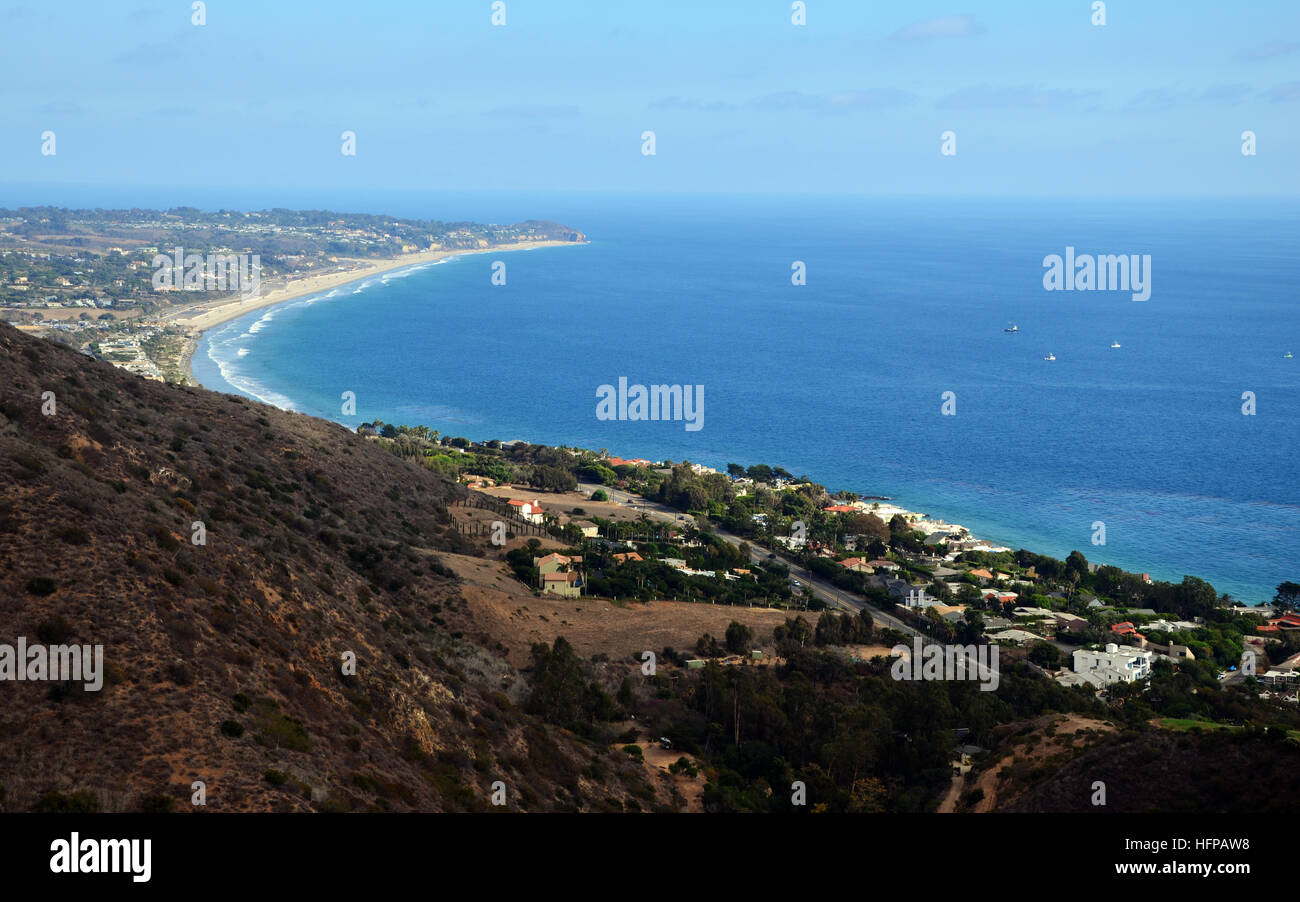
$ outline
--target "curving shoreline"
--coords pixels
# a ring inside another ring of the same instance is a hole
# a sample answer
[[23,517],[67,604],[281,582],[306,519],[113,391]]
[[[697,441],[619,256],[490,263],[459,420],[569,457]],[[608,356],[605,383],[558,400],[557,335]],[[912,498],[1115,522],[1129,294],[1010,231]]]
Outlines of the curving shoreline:
[[198,385],[190,365],[204,332],[253,311],[270,307],[360,281],[378,275],[465,255],[526,250],[537,248],[581,245],[587,243],[555,240],[544,240],[497,245],[491,247],[461,250],[433,250],[374,260],[348,260],[351,268],[329,273],[305,275],[287,279],[279,277],[266,280],[273,287],[252,299],[226,298],[211,302],[203,302],[168,311],[160,320],[162,324],[182,327],[188,334],[179,365],[191,384]]

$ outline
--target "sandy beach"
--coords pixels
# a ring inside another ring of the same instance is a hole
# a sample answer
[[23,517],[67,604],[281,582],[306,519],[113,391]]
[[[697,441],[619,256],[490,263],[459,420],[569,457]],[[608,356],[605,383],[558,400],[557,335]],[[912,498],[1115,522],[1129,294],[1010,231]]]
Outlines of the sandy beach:
[[569,246],[583,242],[548,240],[542,241],[520,242],[470,250],[435,250],[406,254],[399,257],[373,260],[348,260],[340,271],[287,279],[277,278],[265,280],[260,294],[252,299],[226,298],[193,304],[167,311],[159,321],[186,329],[192,332],[186,346],[182,367],[192,383],[197,384],[190,367],[191,358],[204,331],[253,311],[321,292],[383,273],[429,263],[460,255],[506,252],[544,247]]

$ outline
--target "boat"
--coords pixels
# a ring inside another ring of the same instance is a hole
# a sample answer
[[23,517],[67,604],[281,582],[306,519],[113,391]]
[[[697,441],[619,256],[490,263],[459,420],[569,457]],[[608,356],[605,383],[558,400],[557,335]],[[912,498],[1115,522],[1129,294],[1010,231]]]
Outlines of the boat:
[[1008,325],[1010,326],[1003,329],[1003,333],[1015,333],[1019,331],[1018,326],[1013,323]]
[[1293,354],[1289,351],[1283,355],[1285,359],[1289,359],[1293,358]]
[[1116,349],[1121,348],[1121,344],[1117,341],[1113,341],[1110,346],[1112,349]]
[[1048,361],[1055,361],[1056,359],[1055,354],[1050,354],[1042,359]]

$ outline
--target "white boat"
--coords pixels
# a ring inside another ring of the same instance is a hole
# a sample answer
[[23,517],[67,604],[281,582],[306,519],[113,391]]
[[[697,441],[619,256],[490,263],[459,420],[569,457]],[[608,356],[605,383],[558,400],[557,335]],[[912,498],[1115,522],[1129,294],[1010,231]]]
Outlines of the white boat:
[[1042,359],[1048,361],[1055,361],[1056,359],[1055,354],[1050,354]]
[[1117,341],[1113,341],[1110,346],[1112,349],[1116,349],[1121,348],[1121,344]]
[[1293,354],[1292,353],[1288,351],[1287,353],[1283,355],[1285,359],[1289,359],[1293,358]]
[[1013,323],[1008,325],[1010,327],[1003,329],[1004,333],[1015,333],[1019,331],[1018,326]]

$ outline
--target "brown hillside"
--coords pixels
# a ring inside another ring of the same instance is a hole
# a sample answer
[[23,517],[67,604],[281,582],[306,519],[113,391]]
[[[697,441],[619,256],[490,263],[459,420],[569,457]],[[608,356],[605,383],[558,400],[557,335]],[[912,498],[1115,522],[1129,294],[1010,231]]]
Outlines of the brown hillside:
[[[504,780],[511,809],[591,808],[633,795],[651,806],[661,799],[625,757],[528,717],[516,705],[527,691],[519,676],[475,626],[456,577],[437,554],[459,546],[444,507],[457,489],[422,467],[401,460],[337,425],[224,395],[148,382],[0,324],[0,641],[103,644],[107,679],[101,692],[86,692],[81,685],[0,681],[0,811],[92,806],[106,811],[166,807],[190,811],[191,782],[205,781],[208,810],[474,810],[488,807],[491,782]],[[357,675],[343,677],[339,663],[346,651],[356,654]],[[206,528],[206,545],[191,544],[194,522]],[[56,412],[42,414],[42,393],[54,392]]]

